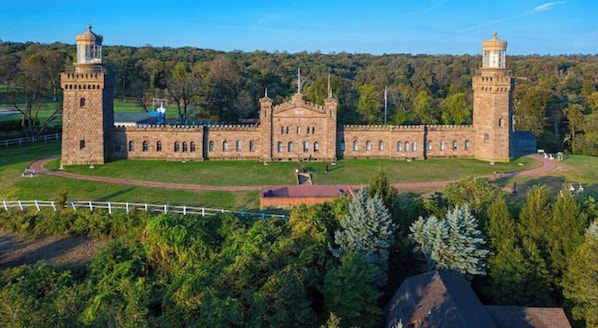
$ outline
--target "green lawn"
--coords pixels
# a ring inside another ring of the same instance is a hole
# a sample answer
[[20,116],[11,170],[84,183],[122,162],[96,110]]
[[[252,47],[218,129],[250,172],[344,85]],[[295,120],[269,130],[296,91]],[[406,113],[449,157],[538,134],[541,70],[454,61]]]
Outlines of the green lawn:
[[[385,170],[392,182],[405,182],[460,179],[469,176],[491,174],[495,172],[508,172],[532,168],[540,163],[528,158],[521,158],[510,163],[497,163],[492,167],[486,162],[470,159],[457,159],[416,161],[376,160],[340,160],[334,166],[329,163],[315,162],[300,163],[288,162],[263,163],[252,161],[210,161],[185,163],[168,161],[118,161],[96,166],[92,170],[87,166],[67,166],[64,171],[82,174],[179,183],[211,185],[279,185],[296,183],[294,171],[300,165],[312,173],[314,184],[364,184],[380,170]],[[22,170],[34,160],[60,153],[60,142],[50,142],[0,148],[0,199],[57,199],[60,192],[67,191],[69,199],[126,201],[244,209],[255,209],[259,207],[258,192],[199,192],[128,186],[73,180],[49,176],[39,176],[32,178],[21,177]],[[551,175],[540,177],[519,177],[500,180],[502,186],[509,187],[516,183],[521,191],[534,184],[548,184],[557,192],[564,183],[582,183],[588,192],[595,194],[597,187],[595,183],[598,179],[598,158],[585,156],[569,156]],[[58,169],[59,159],[54,159],[49,163],[48,168]],[[325,170],[327,164],[330,171]]]
[[[392,182],[405,182],[460,179],[468,176],[491,174],[495,172],[507,172],[518,171],[538,165],[527,157],[508,163],[501,163],[491,166],[486,162],[472,159],[459,159],[415,161],[409,162],[401,160],[374,159],[366,160],[340,160],[334,165],[323,162],[273,162],[266,165],[256,161],[203,161],[186,163],[169,161],[135,161],[121,160],[108,163],[91,169],[86,165],[65,167],[65,171],[82,174],[141,180],[210,185],[275,185],[296,184],[295,170],[299,165],[312,173],[313,184],[365,184],[380,170],[385,171]],[[59,165],[57,159],[48,167],[56,169]],[[330,169],[326,173],[326,165]],[[523,166],[516,165],[523,162]]]

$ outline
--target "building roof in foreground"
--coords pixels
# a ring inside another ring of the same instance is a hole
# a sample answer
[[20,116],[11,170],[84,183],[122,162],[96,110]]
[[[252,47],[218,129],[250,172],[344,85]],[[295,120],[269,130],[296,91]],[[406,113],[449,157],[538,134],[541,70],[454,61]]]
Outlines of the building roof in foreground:
[[386,307],[386,327],[395,327],[398,322],[402,320],[404,327],[413,327],[442,328],[459,327],[466,328],[470,327],[499,328],[505,327],[514,328],[542,328],[546,327],[561,328],[571,328],[570,324],[567,319],[562,308],[540,308],[509,306],[483,306],[468,283],[465,279],[455,274],[439,271],[432,271],[422,274],[407,278],[401,285]]

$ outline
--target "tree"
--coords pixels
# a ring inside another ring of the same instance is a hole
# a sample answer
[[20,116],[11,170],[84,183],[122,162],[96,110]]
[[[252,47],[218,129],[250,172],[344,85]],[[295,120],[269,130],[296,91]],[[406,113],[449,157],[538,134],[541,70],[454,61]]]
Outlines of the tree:
[[460,205],[467,204],[469,208],[478,219],[484,226],[486,213],[485,212],[488,207],[502,192],[499,186],[488,178],[480,177],[468,177],[457,182],[449,184],[443,188],[443,194],[452,205]]
[[381,93],[377,90],[375,86],[366,84],[359,87],[359,92],[358,113],[361,115],[363,124],[378,124],[382,123],[382,99]]
[[586,231],[585,240],[574,252],[568,262],[568,267],[565,273],[562,285],[564,295],[568,300],[572,302],[572,310],[573,318],[585,321],[586,327],[598,327],[598,266],[595,264],[598,263],[598,222],[594,221]]
[[334,313],[339,318],[342,327],[375,327],[380,325],[382,313],[381,309],[376,305],[378,300],[382,293],[375,288],[378,272],[379,270],[376,265],[372,264],[366,259],[364,254],[356,252],[346,252],[341,257],[341,262],[339,267],[331,269],[326,273],[323,287],[324,305],[325,313]]
[[240,106],[247,106],[247,102],[240,102],[239,96],[241,95],[242,85],[241,77],[238,73],[240,69],[232,60],[224,56],[218,56],[208,64],[208,70],[206,78],[206,96],[207,108],[211,115],[216,117],[220,120],[228,122],[238,122],[239,119],[245,117],[249,114],[248,111],[254,109]]
[[[62,106],[57,103],[48,105],[48,101],[56,96],[58,73],[61,69],[61,62],[53,55],[37,53],[21,57],[17,66],[17,70],[13,78],[8,84],[8,94],[14,108],[20,112],[23,116],[23,126],[29,136],[36,136],[42,134],[53,121],[60,117],[62,110]],[[40,115],[42,111],[50,108],[49,115]]]
[[435,110],[432,105],[432,99],[426,91],[420,91],[417,96],[415,100],[414,117],[415,122],[421,124],[436,124],[438,123],[436,115]]
[[443,124],[452,125],[456,125],[471,124],[471,111],[465,97],[465,93],[459,92],[449,95],[443,102],[441,108],[441,119]]
[[364,254],[370,261],[378,266],[379,270],[379,285],[385,285],[387,278],[386,273],[388,266],[388,248],[394,244],[394,231],[396,228],[392,221],[390,214],[380,199],[376,197],[368,197],[363,189],[358,191],[349,204],[349,212],[345,218],[340,221],[340,229],[334,232],[335,241],[341,248],[332,251],[337,256],[347,252],[354,252]]
[[466,204],[461,206],[457,205],[453,210],[448,212],[445,219],[439,219],[433,216],[426,219],[421,217],[410,226],[410,237],[416,244],[416,251],[422,251],[427,261],[427,271],[435,268],[455,271],[463,274],[482,275],[486,273],[486,267],[485,260],[488,254],[488,250],[484,249],[485,239],[481,231],[477,229],[477,221],[471,214]]
[[200,79],[196,77],[189,71],[184,63],[180,62],[175,65],[175,66],[168,81],[168,93],[174,100],[177,105],[180,124],[186,124],[189,117],[189,107],[194,97],[197,97],[200,91]]
[[367,194],[370,198],[375,197],[379,198],[384,204],[391,214],[393,214],[395,210],[396,204],[398,200],[398,190],[389,183],[387,173],[381,170],[374,178],[369,181],[369,184],[366,190]]

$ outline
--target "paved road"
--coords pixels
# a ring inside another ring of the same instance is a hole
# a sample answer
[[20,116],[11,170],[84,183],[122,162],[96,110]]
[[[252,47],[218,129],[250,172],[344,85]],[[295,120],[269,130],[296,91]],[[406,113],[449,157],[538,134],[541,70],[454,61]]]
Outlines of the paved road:
[[[259,191],[263,186],[259,185],[245,186],[220,186],[200,185],[151,181],[130,180],[128,179],[83,175],[60,171],[48,170],[44,168],[44,164],[54,157],[49,157],[34,162],[28,167],[38,174],[63,177],[71,179],[101,182],[116,184],[181,190],[202,191]],[[507,173],[502,173],[499,177],[532,176],[545,175],[556,168],[557,162],[541,156],[531,155],[535,159],[541,161],[542,166],[532,169],[524,171]],[[432,188],[440,188],[450,183],[458,181],[458,179],[454,180],[395,183],[391,184],[399,190],[408,190]],[[337,187],[342,188],[351,187],[357,189],[366,185],[340,185]],[[489,175],[488,178],[496,178],[499,176]]]

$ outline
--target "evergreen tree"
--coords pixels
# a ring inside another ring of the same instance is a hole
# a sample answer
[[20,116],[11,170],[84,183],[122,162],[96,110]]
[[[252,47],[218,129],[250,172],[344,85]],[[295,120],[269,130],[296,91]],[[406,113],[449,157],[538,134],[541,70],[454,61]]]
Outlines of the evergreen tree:
[[438,219],[433,216],[426,219],[420,217],[410,228],[412,233],[409,237],[417,243],[416,250],[422,251],[428,262],[428,271],[433,268],[450,270],[465,274],[486,274],[485,258],[488,254],[488,250],[484,249],[485,239],[481,231],[477,229],[477,221],[471,214],[467,205],[456,206],[453,210],[448,212],[445,219]]
[[369,259],[370,263],[376,264],[380,270],[380,274],[379,285],[384,285],[387,279],[386,275],[388,264],[389,247],[393,245],[394,241],[394,232],[395,228],[388,210],[378,197],[369,198],[363,189],[358,191],[349,204],[349,211],[346,217],[340,221],[340,230],[335,231],[335,241],[341,248],[332,251],[337,257],[346,252],[355,252],[362,253]]
[[569,264],[564,276],[562,286],[564,295],[573,305],[572,310],[573,318],[579,320],[584,320],[587,327],[598,327],[598,264],[598,225],[598,221],[594,221],[587,230],[584,242],[577,248],[569,260]]
[[345,252],[341,257],[341,263],[339,267],[329,270],[326,274],[323,288],[325,313],[334,313],[340,320],[340,327],[376,327],[380,326],[382,315],[382,311],[377,305],[378,298],[383,294],[374,287],[376,282],[378,269],[375,265],[370,263],[363,253],[355,252]]

